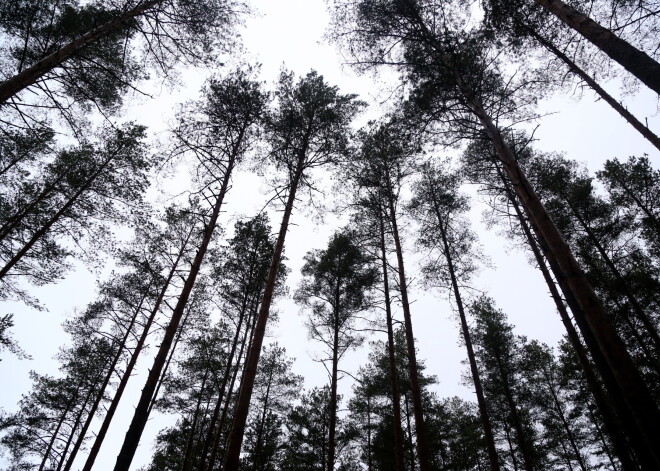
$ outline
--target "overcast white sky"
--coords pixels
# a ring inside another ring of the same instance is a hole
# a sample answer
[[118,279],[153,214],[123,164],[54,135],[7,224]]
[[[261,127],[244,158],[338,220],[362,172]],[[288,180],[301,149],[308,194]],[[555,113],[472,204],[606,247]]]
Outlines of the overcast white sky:
[[[349,68],[342,65],[343,59],[333,46],[322,43],[328,20],[323,0],[271,0],[257,3],[258,14],[248,20],[242,34],[246,51],[245,62],[262,64],[262,78],[272,85],[283,66],[301,76],[314,68],[331,84],[336,84],[346,93],[358,93],[362,99],[373,103],[382,99],[381,86],[370,77],[357,77]],[[81,309],[94,298],[95,282],[92,275],[81,268],[58,285],[39,288],[34,291],[49,308],[50,312],[37,312],[15,304],[4,305],[0,313],[14,312],[16,324],[13,333],[20,345],[33,356],[33,360],[18,360],[6,354],[0,364],[0,407],[12,411],[23,393],[29,389],[28,371],[56,374],[57,364],[52,358],[66,338],[60,327],[61,322],[76,309]],[[655,164],[660,165],[658,152],[603,103],[595,102],[591,93],[587,91],[583,97],[554,97],[541,103],[540,110],[554,113],[539,120],[537,147],[545,151],[565,152],[568,157],[585,162],[592,171],[597,170],[605,159],[648,153]],[[471,214],[485,251],[490,257],[493,268],[485,268],[475,282],[476,287],[488,293],[509,316],[518,333],[554,346],[562,333],[561,324],[547,293],[541,275],[528,264],[525,255],[493,231],[486,231],[481,221],[483,205],[477,204]],[[419,255],[414,252],[413,234],[409,232],[406,247],[406,263],[412,279],[411,293],[414,331],[418,340],[419,356],[427,365],[427,373],[438,377],[440,383],[435,389],[440,396],[456,395],[473,400],[472,390],[461,385],[462,361],[465,357],[464,348],[458,346],[458,329],[446,297],[424,293],[414,272]],[[277,303],[281,319],[268,340],[277,340],[296,360],[294,372],[304,375],[306,388],[328,383],[325,370],[312,360],[319,347],[308,340],[299,308],[288,298]],[[292,293],[297,283],[304,253],[314,248],[323,248],[336,225],[337,218],[329,214],[322,223],[311,218],[308,211],[294,213],[286,245]],[[104,445],[96,469],[111,470],[144,380],[144,373],[153,360],[153,351],[140,360],[141,373],[134,378]],[[164,93],[152,100],[145,100],[129,114],[158,132],[163,130],[175,103],[195,94],[204,79],[198,74],[184,74],[185,87],[172,94]],[[267,188],[256,176],[243,174],[235,178],[221,225],[230,230],[239,215],[251,216],[263,206],[265,200]],[[640,119],[648,118],[650,128],[660,133],[660,120],[657,114],[657,99],[652,92],[643,90],[625,104]],[[168,422],[168,418],[156,417],[149,422],[134,462],[133,470],[147,463],[151,456],[154,435]],[[363,349],[346,356],[341,368],[354,372],[366,358],[367,345]],[[340,382],[340,394],[350,396],[350,377]],[[277,229],[279,214],[271,214],[271,223]],[[607,84],[612,93],[619,95],[617,84]],[[378,114],[377,105],[368,111],[371,118]]]

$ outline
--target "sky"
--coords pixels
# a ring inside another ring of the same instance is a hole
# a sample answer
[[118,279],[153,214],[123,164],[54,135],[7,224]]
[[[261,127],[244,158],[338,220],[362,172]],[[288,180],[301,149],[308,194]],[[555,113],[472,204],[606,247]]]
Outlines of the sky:
[[[387,105],[378,105],[388,97],[382,91],[392,80],[391,73],[379,78],[355,75],[336,48],[323,40],[329,20],[323,0],[270,0],[254,3],[257,11],[240,30],[244,47],[242,61],[250,64],[261,63],[261,78],[271,87],[282,69],[294,71],[298,77],[313,69],[322,74],[328,83],[339,86],[343,93],[355,93],[372,105],[357,121],[363,123],[378,116]],[[580,94],[576,90],[550,96],[537,107],[544,116],[534,123],[537,148],[549,152],[562,152],[568,157],[585,163],[593,173],[607,159],[647,153],[656,167],[660,167],[659,153],[601,101],[597,101],[588,90]],[[474,187],[467,187],[475,203],[469,217],[491,262],[474,280],[475,288],[489,294],[509,317],[517,333],[555,346],[562,334],[562,327],[540,273],[528,263],[529,256],[495,231],[486,229],[481,214],[485,207]],[[29,390],[28,371],[55,374],[58,363],[52,357],[67,339],[60,326],[63,320],[95,298],[95,275],[78,263],[77,269],[58,285],[35,288],[34,292],[50,310],[38,312],[15,303],[6,303],[0,313],[13,312],[15,316],[14,339],[32,356],[32,360],[19,360],[5,353],[0,364],[0,407],[12,412],[21,394]],[[467,369],[464,364],[465,350],[458,344],[459,332],[447,292],[430,292],[423,287],[415,267],[424,255],[415,247],[412,227],[404,222],[406,265],[410,274],[413,324],[420,359],[426,363],[428,374],[435,375],[439,382],[433,389],[441,397],[456,395],[474,401],[472,389],[462,384],[461,376]],[[305,376],[305,388],[328,384],[327,373],[315,360],[321,346],[309,341],[300,307],[289,297],[277,302],[276,308],[280,315],[279,325],[270,328],[266,343],[276,341],[287,349],[288,355],[295,357],[294,372]],[[286,243],[287,264],[291,269],[289,285],[292,294],[298,282],[304,255],[310,250],[325,247],[331,234],[342,221],[331,213],[320,219],[300,203],[296,209]],[[135,119],[149,126],[154,138],[163,139],[177,103],[195,96],[206,75],[192,70],[182,72],[182,83],[174,92],[154,85],[154,99],[136,99],[124,119]],[[267,200],[269,188],[259,177],[240,171],[233,180],[221,225],[230,232],[236,219],[256,214]],[[152,349],[138,361],[139,373],[133,378],[101,452],[96,469],[111,470],[154,353]],[[650,91],[642,90],[624,101],[629,110],[641,120],[648,119],[650,129],[660,132],[657,97]],[[153,450],[153,440],[159,429],[171,422],[172,418],[156,415],[148,423],[132,468],[137,469],[148,462]],[[340,367],[352,373],[367,359],[368,347],[367,343],[362,348],[345,356]],[[345,397],[350,396],[351,378],[346,377],[340,381],[339,390]],[[604,85],[615,97],[620,95],[618,83],[611,82]],[[337,200],[328,184],[323,199],[328,202]],[[271,224],[277,229],[280,214],[271,210]],[[161,182],[155,189],[166,189],[170,183]],[[384,340],[383,334],[375,334],[374,339]],[[229,61],[240,57],[237,51]]]

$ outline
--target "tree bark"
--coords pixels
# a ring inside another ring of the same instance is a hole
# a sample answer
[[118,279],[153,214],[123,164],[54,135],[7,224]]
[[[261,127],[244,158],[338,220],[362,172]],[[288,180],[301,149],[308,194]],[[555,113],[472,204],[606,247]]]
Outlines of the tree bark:
[[103,398],[106,389],[112,377],[115,373],[116,367],[124,351],[128,339],[133,329],[133,327],[142,308],[144,302],[147,297],[151,284],[149,284],[146,291],[143,295],[132,317],[115,355],[110,364],[107,372],[99,389],[93,405],[88,414],[84,424],[64,468],[64,471],[70,471],[76,456],[83,442],[90,425]]
[[499,471],[500,467],[493,433],[486,402],[474,352],[461,295],[456,276],[452,257],[444,223],[433,185],[429,178],[428,187],[431,192],[433,207],[437,220],[438,227],[442,238],[443,248],[450,276],[453,291],[461,324],[462,332],[468,355],[471,373],[478,401],[478,405],[489,457],[490,466],[493,471]]
[[114,471],[128,471],[148,418],[148,410],[174,338],[176,334],[198,274],[215,229],[225,195],[227,191],[234,162],[237,155],[238,145],[236,145],[227,166],[221,187],[214,205],[210,219],[205,229],[202,241],[194,259],[189,273],[175,307],[169,324],[166,329],[164,337],[144,387],[134,415],[116,462]]
[[660,94],[660,64],[644,53],[599,24],[584,14],[560,0],[533,0],[539,5],[556,16],[568,26],[576,31],[618,63],[657,93]]
[[123,27],[133,19],[142,15],[162,2],[162,0],[152,0],[144,3],[116,18],[93,29],[76,39],[0,84],[0,106],[15,95],[36,82],[47,73],[60,65],[79,51],[89,44]]
[[96,438],[83,468],[83,471],[91,471],[92,468],[120,401],[126,386],[143,348],[152,325],[159,310],[167,290],[179,264],[192,233],[192,227],[172,266],[150,313],[150,315],[145,324],[141,335],[137,343],[120,381],[112,401],[107,411],[103,422],[97,434]]
[[261,305],[256,322],[252,344],[249,350],[235,411],[223,468],[224,471],[238,471],[240,452],[258,363],[272,300],[274,293],[277,274],[279,267],[289,222],[295,200],[297,188],[304,168],[305,148],[300,153],[292,180],[274,253],[269,270]]
[[[575,299],[585,316],[589,328],[593,333],[598,345],[624,395],[625,399],[641,429],[646,446],[650,450],[660,450],[660,412],[645,384],[626,348],[604,311],[603,307],[563,238],[554,224],[512,153],[504,141],[499,131],[478,100],[471,98],[469,104],[494,146],[498,157],[503,164],[507,175],[525,211],[547,246],[550,257],[555,261]],[[471,96],[465,90],[466,98]]]
[[646,126],[642,123],[620,103],[606,91],[585,71],[574,62],[564,53],[555,46],[552,42],[541,36],[531,28],[528,28],[529,33],[540,43],[567,65],[570,70],[587,84],[601,98],[607,103],[617,112],[645,138],[660,151],[660,138]]
[[333,341],[331,385],[329,411],[329,423],[328,450],[327,471],[334,471],[335,457],[335,441],[337,413],[337,387],[338,365],[339,331],[339,280],[338,282],[335,296],[334,317],[334,330]]
[[[538,267],[544,278],[566,331],[568,339],[577,357],[590,390],[595,400],[609,434],[625,471],[634,471],[638,469],[630,456],[626,442],[625,437],[621,435],[621,426],[613,410],[612,405],[601,385],[593,369],[586,351],[572,322],[556,285],[548,269],[542,254],[516,199],[510,188],[500,167],[496,164],[496,169],[503,183],[507,196],[513,207],[528,244],[534,255]],[[580,307],[573,303],[572,308],[579,312],[575,316],[584,316],[578,311]]]
[[427,443],[426,430],[423,413],[423,407],[420,387],[411,317],[410,307],[408,297],[402,249],[398,229],[394,204],[394,199],[392,191],[389,170],[387,170],[387,195],[393,239],[394,239],[398,266],[399,282],[404,319],[404,323],[407,343],[408,363],[410,378],[414,417],[415,416],[417,452],[421,471],[430,471],[430,455]]
[[388,348],[393,411],[394,431],[395,453],[395,471],[404,471],[403,432],[401,422],[401,414],[400,395],[396,362],[394,340],[393,325],[389,287],[387,258],[385,241],[384,210],[379,207],[380,237],[381,235],[380,243],[383,279],[383,283],[388,339]]

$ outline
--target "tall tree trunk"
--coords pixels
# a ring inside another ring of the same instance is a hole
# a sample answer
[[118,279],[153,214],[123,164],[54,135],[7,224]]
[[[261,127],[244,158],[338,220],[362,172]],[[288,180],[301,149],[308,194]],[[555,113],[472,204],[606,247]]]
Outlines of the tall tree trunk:
[[[259,426],[257,432],[254,455],[257,459],[260,453],[263,439],[263,434],[268,411],[269,397],[272,383],[273,369],[269,373],[269,377],[267,385],[266,394],[264,400]],[[253,464],[253,471],[259,471],[263,468],[255,461]]]
[[642,123],[620,103],[606,91],[585,71],[574,62],[563,52],[555,46],[552,42],[541,36],[532,28],[527,28],[527,30],[535,39],[567,65],[570,70],[582,80],[601,98],[607,103],[617,112],[645,138],[660,151],[660,138],[646,126]]
[[654,60],[644,52],[636,48],[584,14],[560,0],[533,0],[539,5],[556,16],[567,25],[576,31],[618,63],[657,93],[660,94],[660,64]]
[[71,429],[70,433],[63,450],[61,453],[59,462],[56,471],[60,471],[65,462],[67,456],[68,450],[72,442],[79,425],[85,412],[87,406],[94,392],[94,388],[90,387],[88,392],[83,402],[80,406],[80,409],[75,419]]
[[[226,386],[230,375],[234,357],[237,347],[243,322],[248,306],[248,294],[246,293],[243,298],[236,330],[223,376],[216,403],[215,404],[211,420],[205,440],[198,469],[200,471],[206,470],[206,458],[211,447],[214,442],[214,438],[216,431],[216,425],[220,412],[221,406],[225,397]],[[216,433],[220,434],[221,430]]]
[[524,466],[526,471],[534,471],[535,469],[531,446],[524,430],[516,402],[508,380],[508,376],[501,362],[499,356],[497,360],[499,372],[503,382],[505,398],[508,405],[510,414],[519,448],[522,454]]
[[596,235],[574,205],[566,198],[563,198],[565,202],[601,256],[603,260],[614,276],[617,281],[618,288],[620,289],[628,300],[638,318],[647,330],[649,335],[653,342],[656,351],[660,352],[660,336],[654,324],[646,314],[627,284],[623,279],[623,277]]
[[70,412],[72,407],[75,405],[75,401],[79,392],[79,387],[74,396],[74,400],[71,401],[61,415],[57,425],[50,439],[43,457],[39,467],[38,471],[43,471],[44,468],[49,458],[58,434],[60,429],[64,422],[68,413]]
[[491,424],[481,382],[468,326],[461,295],[456,276],[453,261],[445,228],[435,190],[429,179],[428,184],[431,191],[432,200],[435,213],[443,244],[443,248],[448,267],[453,291],[461,324],[462,331],[468,355],[471,373],[477,397],[481,420],[487,447],[490,465],[493,471],[499,471],[500,467]]
[[[509,179],[525,211],[547,246],[548,252],[547,256],[555,262],[585,316],[589,328],[593,333],[599,347],[624,395],[626,402],[634,413],[635,418],[643,432],[643,438],[649,450],[660,450],[660,413],[657,405],[653,399],[626,348],[604,311],[603,307],[563,238],[554,224],[499,131],[477,99],[471,98],[470,107],[483,126],[486,133],[492,142]],[[660,467],[660,457],[656,458]],[[466,90],[466,97],[471,97]]]
[[306,145],[300,153],[291,183],[280,229],[273,256],[269,270],[260,309],[256,322],[252,344],[249,350],[235,411],[223,468],[224,471],[238,471],[240,452],[258,363],[275,287],[276,281],[289,222],[295,200],[297,189],[303,173]]
[[128,338],[132,332],[134,325],[151,288],[151,282],[147,288],[134,312],[134,313],[117,349],[117,351],[110,364],[107,372],[99,389],[93,405],[88,414],[84,424],[64,468],[64,471],[70,471],[76,456],[84,440],[89,427],[103,398],[106,389],[112,377],[116,372],[116,367],[124,351]]
[[387,198],[389,209],[392,234],[394,240],[398,265],[399,283],[407,344],[408,362],[416,430],[417,453],[421,471],[430,471],[430,455],[427,443],[426,430],[423,413],[423,407],[420,387],[410,309],[408,297],[402,249],[398,229],[394,204],[394,198],[391,185],[389,169],[386,176],[387,182]]
[[258,306],[256,297],[251,303],[250,314],[247,320],[246,327],[241,343],[240,348],[230,381],[219,422],[216,430],[209,462],[208,469],[213,471],[222,438],[222,433],[227,418],[232,396],[241,365],[245,366],[245,362],[243,353],[249,351],[248,340],[251,342],[253,334],[256,315],[259,313],[256,310]]
[[192,465],[190,464],[192,452],[195,439],[195,432],[199,418],[204,391],[210,370],[210,368],[206,368],[206,369],[199,392],[199,396],[196,405],[192,420],[190,433],[186,445],[182,467],[182,471],[188,471]]
[[0,84],[0,106],[18,93],[36,82],[46,74],[63,63],[86,46],[95,41],[127,25],[134,19],[142,15],[162,2],[162,0],[151,0],[144,3],[116,18],[93,29],[76,39]]
[[192,227],[184,243],[181,248],[165,280],[148,318],[143,328],[142,333],[135,347],[118,386],[112,401],[107,411],[103,422],[97,434],[96,438],[83,468],[83,471],[91,471],[92,468],[108,430],[127,384],[148,336],[149,332],[166,294],[167,290],[180,262],[192,233]]
[[395,457],[395,471],[404,471],[403,432],[401,422],[401,416],[400,395],[396,362],[394,340],[393,325],[389,287],[388,269],[385,238],[384,211],[379,206],[380,238],[380,244],[383,278],[383,285],[387,327],[390,376],[394,427]]
[[509,450],[509,453],[511,457],[514,471],[518,471],[518,468],[517,459],[515,455],[515,451],[513,445],[513,444],[508,426],[506,423],[504,427],[505,433],[505,435],[507,442]]
[[[568,339],[578,359],[590,391],[603,418],[604,423],[611,438],[616,451],[626,471],[634,471],[638,469],[629,453],[625,438],[621,433],[621,425],[614,412],[613,407],[594,371],[586,351],[572,322],[556,285],[550,273],[536,241],[533,236],[526,219],[515,196],[512,191],[500,166],[496,164],[495,168],[503,184],[507,196],[515,211],[517,217],[529,246],[533,253],[538,267],[541,272],[552,297],[563,324],[567,332]],[[574,311],[575,318],[583,316],[577,303],[573,303],[571,307]]]
[[328,471],[334,471],[335,457],[335,441],[337,413],[337,394],[338,360],[339,336],[339,280],[336,287],[335,301],[333,346],[331,376],[331,383],[329,413],[328,455],[327,468]]
[[118,456],[114,471],[128,471],[148,418],[148,411],[160,376],[166,361],[173,340],[176,334],[198,274],[215,229],[222,204],[227,191],[233,166],[238,150],[238,145],[236,145],[227,166],[220,191],[217,197],[208,223],[205,229],[203,238],[192,264],[191,268],[175,307],[170,322],[165,331],[165,335],[151,369],[140,398],[120,452]]

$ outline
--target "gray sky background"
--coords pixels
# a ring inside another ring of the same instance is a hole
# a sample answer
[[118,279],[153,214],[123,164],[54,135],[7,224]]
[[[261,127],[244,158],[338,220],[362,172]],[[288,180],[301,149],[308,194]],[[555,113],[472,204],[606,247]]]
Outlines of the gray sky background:
[[[300,76],[315,68],[329,83],[339,86],[344,93],[355,93],[372,104],[383,100],[382,85],[369,76],[359,77],[346,66],[335,47],[322,42],[328,19],[323,0],[271,0],[264,2],[253,2],[258,10],[241,31],[245,50],[244,63],[262,63],[261,76],[271,88],[283,66]],[[600,168],[605,159],[648,153],[656,166],[660,166],[659,153],[605,104],[594,100],[592,92],[586,91],[583,96],[552,96],[540,103],[539,110],[548,114],[538,121],[536,148],[546,151],[564,152],[569,158],[585,162],[592,172]],[[6,353],[0,364],[0,407],[10,412],[30,386],[28,371],[56,374],[57,363],[52,357],[67,339],[59,324],[77,309],[83,309],[95,296],[95,276],[81,266],[58,285],[38,288],[33,291],[49,308],[49,312],[36,312],[18,304],[6,303],[0,313],[15,312],[14,337],[34,359],[20,361]],[[483,269],[474,282],[475,287],[489,294],[508,315],[518,333],[554,346],[562,334],[562,327],[540,275],[527,261],[527,256],[494,230],[486,230],[480,218],[484,208],[474,188],[467,188],[475,204],[470,216],[484,250],[489,255],[492,267]],[[412,283],[411,289],[413,325],[418,342],[419,356],[427,365],[427,373],[438,377],[439,383],[434,389],[441,396],[459,396],[473,401],[472,389],[461,385],[465,352],[458,344],[459,332],[446,293],[425,293],[415,269],[420,256],[415,249],[413,229],[408,227],[405,247],[406,264]],[[327,375],[322,366],[311,359],[318,354],[320,346],[309,341],[300,309],[290,298],[280,300],[276,307],[280,314],[280,324],[271,329],[266,343],[277,340],[295,359],[294,372],[305,376],[305,388],[327,384]],[[306,210],[294,213],[286,244],[287,263],[291,270],[289,285],[292,294],[297,284],[303,255],[313,248],[324,248],[338,221],[336,216],[327,214],[321,222]],[[205,77],[195,70],[182,74],[184,86],[171,93],[156,87],[154,99],[135,99],[137,105],[129,110],[126,117],[148,125],[155,138],[163,138],[175,104],[196,95]],[[138,363],[139,373],[131,381],[97,463],[97,470],[112,469],[154,353],[151,349]],[[253,215],[262,208],[267,198],[268,186],[257,176],[241,172],[234,180],[220,224],[230,232],[237,218]],[[651,129],[660,132],[657,97],[644,89],[626,101],[629,110],[641,120],[647,119]],[[156,415],[147,425],[132,469],[137,469],[148,462],[152,453],[155,434],[173,419]],[[366,359],[368,348],[367,343],[363,348],[346,356],[340,367],[354,373]],[[340,382],[340,394],[349,397],[352,380],[348,376]],[[359,122],[379,116],[379,106],[372,105]],[[607,89],[616,96],[621,95],[617,83],[606,83]],[[271,222],[276,232],[280,214],[271,212]],[[332,202],[333,196],[329,189],[325,199]],[[169,188],[172,183],[160,183],[159,188]],[[383,340],[383,334],[375,334],[374,339]],[[233,54],[228,63],[240,55]]]

